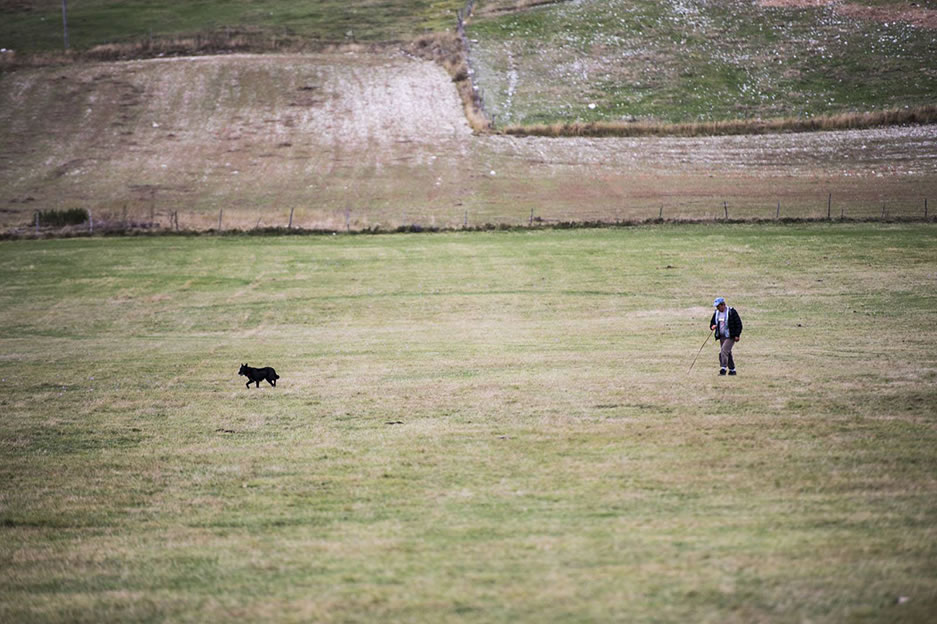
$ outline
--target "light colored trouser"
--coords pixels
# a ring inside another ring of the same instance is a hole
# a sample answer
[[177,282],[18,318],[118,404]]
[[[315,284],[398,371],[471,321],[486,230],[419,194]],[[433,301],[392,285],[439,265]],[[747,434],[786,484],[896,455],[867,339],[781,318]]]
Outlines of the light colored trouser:
[[736,340],[729,338],[720,338],[721,349],[719,353],[719,357],[720,367],[723,368],[735,369],[734,359],[731,352]]

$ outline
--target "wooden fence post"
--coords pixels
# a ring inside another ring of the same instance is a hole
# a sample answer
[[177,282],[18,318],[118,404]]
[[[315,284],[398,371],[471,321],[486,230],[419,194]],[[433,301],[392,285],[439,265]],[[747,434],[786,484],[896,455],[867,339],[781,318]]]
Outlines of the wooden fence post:
[[93,235],[94,228],[93,215],[91,210],[89,208],[88,212],[89,224],[89,233]]
[[288,229],[291,229],[292,227],[293,216],[295,207],[291,207],[290,215],[289,218]]
[[223,217],[223,207],[221,207],[219,212],[218,225],[218,231],[221,231],[222,227]]
[[724,209],[725,219],[727,220],[728,218],[727,201],[724,201]]
[[38,236],[39,233],[40,223],[40,212],[36,210],[35,215],[35,232]]
[[64,46],[65,50],[69,50],[70,46],[68,29],[67,14],[67,0],[62,0],[62,9],[63,31]]
[[828,213],[827,218],[830,219],[831,211],[831,196],[832,198],[831,192],[828,197]]
[[778,200],[776,214],[776,219],[779,219],[780,209],[780,203]]

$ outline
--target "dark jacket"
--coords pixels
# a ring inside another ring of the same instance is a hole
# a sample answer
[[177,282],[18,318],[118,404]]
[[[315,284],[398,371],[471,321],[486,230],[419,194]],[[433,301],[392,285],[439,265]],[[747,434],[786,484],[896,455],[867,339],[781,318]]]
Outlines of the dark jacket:
[[[742,332],[743,326],[740,316],[734,308],[728,306],[728,326],[730,337],[734,339],[739,337]],[[716,325],[716,319],[717,311],[714,311],[712,318],[711,316],[710,326]],[[716,340],[720,338],[718,325],[714,332]]]

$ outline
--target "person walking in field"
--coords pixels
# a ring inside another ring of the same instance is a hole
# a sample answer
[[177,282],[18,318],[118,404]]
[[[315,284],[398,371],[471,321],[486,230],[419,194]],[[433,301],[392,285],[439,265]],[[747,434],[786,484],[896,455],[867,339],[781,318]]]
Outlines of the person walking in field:
[[727,306],[724,297],[719,297],[714,300],[715,310],[710,323],[710,330],[715,331],[715,336],[720,342],[721,348],[719,353],[720,375],[726,375],[728,370],[728,375],[737,375],[732,350],[733,346],[739,341],[743,327],[741,319],[737,311],[733,308]]

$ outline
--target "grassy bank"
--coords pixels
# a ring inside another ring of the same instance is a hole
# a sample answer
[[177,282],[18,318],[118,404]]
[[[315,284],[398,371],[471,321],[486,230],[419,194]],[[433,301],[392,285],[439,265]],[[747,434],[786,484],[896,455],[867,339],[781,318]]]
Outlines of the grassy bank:
[[[276,48],[273,38],[328,42],[377,42],[410,39],[428,32],[453,30],[456,10],[465,4],[460,0],[354,0],[350,1],[320,0],[314,3],[298,0],[236,0],[191,2],[186,0],[136,0],[117,2],[106,0],[84,0],[68,4],[69,35],[71,50],[85,51],[98,45],[180,40],[202,37],[207,44],[214,39],[220,47],[239,41],[252,43],[252,48]],[[11,2],[0,21],[0,46],[22,53],[56,52],[63,50],[62,6],[59,1]]]
[[761,2],[730,0],[703,2],[632,0],[597,0],[588,2],[558,3],[522,11],[486,11],[485,7],[508,8],[511,3],[483,2],[469,29],[477,85],[484,89],[486,105],[497,126],[646,122],[667,124],[780,119],[809,121],[815,118],[932,105],[937,82],[932,63],[937,6],[924,1],[910,14],[907,2],[877,2],[873,11],[865,3]]
[[[923,621],[935,608],[935,391],[934,284],[937,230],[933,225],[815,224],[309,238],[169,238],[4,242],[0,373],[6,390],[0,401],[0,619],[7,621],[422,621]],[[738,306],[747,327],[737,350],[740,377],[718,378],[712,341],[690,375],[686,370],[703,340],[716,293]],[[235,373],[240,362],[277,367],[280,387],[247,390]]]

